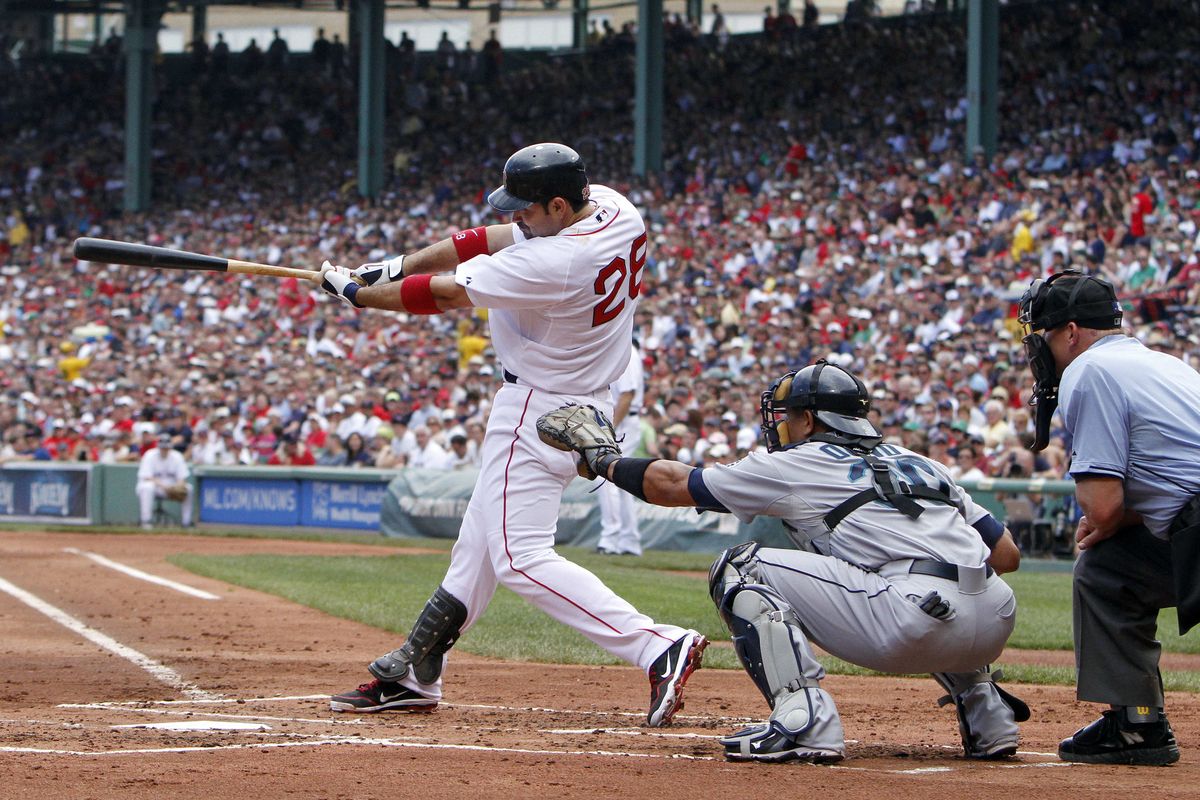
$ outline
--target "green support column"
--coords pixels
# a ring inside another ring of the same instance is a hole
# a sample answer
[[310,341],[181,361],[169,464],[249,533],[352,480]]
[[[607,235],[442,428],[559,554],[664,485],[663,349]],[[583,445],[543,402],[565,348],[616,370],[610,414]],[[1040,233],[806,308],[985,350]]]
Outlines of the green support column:
[[192,18],[191,41],[196,41],[205,37],[207,28],[207,5],[203,3],[197,3],[193,6],[192,13]]
[[968,103],[966,160],[970,163],[976,148],[981,146],[989,159],[994,155],[997,147],[998,110],[998,59],[999,43],[998,0],[967,0],[967,89]]
[[377,197],[383,186],[384,111],[385,99],[384,4],[383,0],[355,0],[360,48],[358,185],[360,196]]
[[664,53],[663,0],[639,0],[638,33],[636,49],[635,144],[634,172],[641,176],[662,170],[662,152],[664,103]]
[[698,26],[702,25],[703,4],[702,0],[686,0],[686,18],[688,22],[694,22]]
[[150,142],[151,96],[153,61],[160,11],[156,0],[127,0],[124,38],[126,65],[125,155],[124,210],[129,211],[144,211],[149,207],[151,194]]
[[573,32],[573,48],[580,50],[586,47],[588,39],[588,27],[589,5],[588,0],[573,0],[573,12],[572,16]]

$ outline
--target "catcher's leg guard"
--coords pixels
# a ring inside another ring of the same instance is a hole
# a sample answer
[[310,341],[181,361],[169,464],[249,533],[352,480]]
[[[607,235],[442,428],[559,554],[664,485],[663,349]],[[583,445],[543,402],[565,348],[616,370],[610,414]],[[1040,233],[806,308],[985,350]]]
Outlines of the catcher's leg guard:
[[749,727],[722,740],[729,759],[775,761],[799,758],[810,760],[837,760],[844,750],[844,735],[833,699],[818,686],[825,672],[814,656],[792,607],[771,587],[757,582],[757,545],[751,543],[728,550],[719,557],[710,573],[710,588],[722,617],[731,631],[736,655],[773,710],[767,724]]
[[939,705],[955,704],[960,732],[965,754],[968,758],[983,759],[1003,758],[1016,753],[1019,735],[1017,723],[1027,721],[1031,712],[1024,702],[999,687],[994,681],[1003,675],[998,671],[994,673],[985,667],[970,673],[932,673],[933,678],[950,693],[939,700]]
[[401,680],[412,670],[415,678],[423,684],[435,683],[441,672],[444,655],[458,639],[461,628],[467,618],[467,610],[464,604],[439,585],[418,617],[405,643],[398,649],[378,658],[368,666],[369,671],[379,680],[394,682]]

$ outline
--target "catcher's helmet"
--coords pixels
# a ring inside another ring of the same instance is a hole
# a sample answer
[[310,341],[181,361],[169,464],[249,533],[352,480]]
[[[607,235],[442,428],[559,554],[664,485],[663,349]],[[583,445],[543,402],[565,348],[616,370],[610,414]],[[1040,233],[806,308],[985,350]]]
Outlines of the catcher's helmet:
[[488,201],[496,210],[508,213],[521,210],[535,203],[545,203],[556,197],[563,197],[574,204],[582,201],[584,189],[588,184],[584,162],[577,152],[564,144],[542,143],[525,147],[510,156],[504,167],[504,184],[489,194]]
[[761,397],[762,431],[769,453],[790,446],[786,420],[780,417],[790,409],[810,410],[818,420],[831,430],[850,437],[878,440],[883,435],[866,417],[870,409],[869,394],[863,382],[842,368],[823,359],[798,371],[788,373],[776,381]]

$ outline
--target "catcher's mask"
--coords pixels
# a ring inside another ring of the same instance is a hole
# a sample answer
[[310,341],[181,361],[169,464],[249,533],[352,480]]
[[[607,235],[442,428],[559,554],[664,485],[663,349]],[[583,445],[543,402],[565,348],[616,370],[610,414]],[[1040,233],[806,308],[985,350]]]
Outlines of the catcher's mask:
[[792,409],[812,411],[817,420],[833,431],[862,441],[864,446],[871,447],[882,439],[882,434],[866,417],[870,409],[869,393],[862,381],[838,366],[821,359],[814,364],[797,371],[789,372],[774,382],[770,388],[762,393],[760,406],[762,422],[760,429],[769,453],[799,444],[791,441],[787,426],[787,412]]
[[1030,402],[1035,418],[1035,438],[1030,450],[1039,451],[1048,445],[1052,417],[1058,403],[1059,372],[1052,352],[1043,334],[1073,321],[1081,327],[1100,329],[1120,328],[1123,314],[1114,289],[1107,281],[1071,269],[1033,282],[1020,300],[1018,320],[1024,331],[1023,343],[1026,357],[1035,381],[1035,387]]

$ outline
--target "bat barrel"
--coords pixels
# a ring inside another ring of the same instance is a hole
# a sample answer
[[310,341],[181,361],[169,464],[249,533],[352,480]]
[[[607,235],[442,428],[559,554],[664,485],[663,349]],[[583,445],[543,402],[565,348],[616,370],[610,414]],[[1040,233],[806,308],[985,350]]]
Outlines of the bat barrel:
[[227,271],[228,259],[209,255],[173,250],[162,247],[88,237],[75,239],[73,251],[76,258],[89,261],[147,267],[173,269]]

